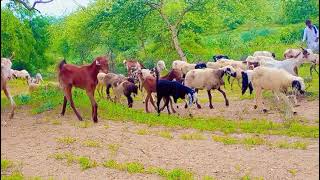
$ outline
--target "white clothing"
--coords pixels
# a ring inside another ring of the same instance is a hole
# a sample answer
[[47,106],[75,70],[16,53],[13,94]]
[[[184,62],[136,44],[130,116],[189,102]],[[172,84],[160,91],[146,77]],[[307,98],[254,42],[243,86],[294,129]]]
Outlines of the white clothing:
[[314,52],[319,52],[319,41],[317,42],[315,42],[317,37],[318,39],[319,37],[319,32],[317,28],[313,25],[312,25],[311,29],[308,27],[307,26],[304,30],[303,40],[302,40],[303,42],[307,41],[307,48],[312,50]]

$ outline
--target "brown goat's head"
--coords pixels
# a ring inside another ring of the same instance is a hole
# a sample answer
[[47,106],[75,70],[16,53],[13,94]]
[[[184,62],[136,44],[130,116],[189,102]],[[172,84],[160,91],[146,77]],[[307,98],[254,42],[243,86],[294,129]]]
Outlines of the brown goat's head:
[[100,68],[98,69],[105,73],[108,73],[109,68],[108,64],[108,60],[106,56],[100,56],[96,58],[95,61],[96,66],[97,66]]

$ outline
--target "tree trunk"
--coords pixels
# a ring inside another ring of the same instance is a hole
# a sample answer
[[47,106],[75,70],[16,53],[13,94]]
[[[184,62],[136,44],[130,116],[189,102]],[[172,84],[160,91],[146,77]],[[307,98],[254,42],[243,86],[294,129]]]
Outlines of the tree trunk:
[[171,25],[169,26],[172,38],[174,45],[175,48],[181,60],[187,62],[187,59],[181,47],[180,46],[177,34],[177,30],[175,26]]

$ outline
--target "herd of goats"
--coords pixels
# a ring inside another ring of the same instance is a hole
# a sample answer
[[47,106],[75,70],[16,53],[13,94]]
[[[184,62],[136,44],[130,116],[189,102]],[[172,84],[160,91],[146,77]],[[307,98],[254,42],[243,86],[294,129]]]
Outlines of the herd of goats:
[[[213,109],[211,90],[218,90],[223,96],[225,101],[225,105],[229,107],[229,102],[225,92],[220,88],[225,85],[223,76],[227,76],[228,81],[232,86],[235,79],[242,90],[243,95],[249,87],[250,94],[255,90],[255,110],[258,106],[262,107],[263,112],[268,112],[263,102],[262,95],[262,90],[268,90],[272,92],[278,100],[282,99],[289,110],[289,114],[296,114],[293,104],[290,102],[289,97],[293,97],[295,106],[297,102],[296,96],[305,92],[305,86],[303,78],[298,76],[298,69],[301,64],[306,63],[311,63],[310,70],[310,74],[312,78],[312,71],[319,73],[316,68],[319,63],[319,55],[314,53],[309,49],[299,48],[301,49],[289,49],[284,52],[284,60],[279,61],[275,59],[275,54],[267,51],[257,51],[243,60],[239,61],[233,60],[224,55],[219,55],[213,56],[213,60],[206,63],[202,62],[191,64],[184,61],[178,60],[173,61],[171,70],[164,76],[160,77],[160,73],[167,68],[164,61],[158,61],[153,69],[148,69],[144,67],[142,63],[136,60],[126,60],[123,62],[126,67],[128,73],[127,77],[123,75],[109,72],[108,59],[106,56],[102,56],[96,57],[92,63],[88,65],[77,66],[68,63],[63,59],[58,65],[58,73],[59,87],[64,91],[64,100],[61,115],[65,114],[67,101],[68,102],[79,120],[83,119],[75,107],[72,97],[72,88],[75,87],[85,90],[90,100],[92,107],[92,118],[94,122],[98,122],[97,113],[97,104],[94,97],[95,90],[101,95],[105,86],[107,98],[119,103],[121,95],[127,98],[129,108],[133,106],[133,100],[132,95],[136,95],[140,89],[144,100],[146,113],[149,113],[148,105],[149,100],[159,115],[165,107],[170,115],[169,102],[171,107],[172,113],[176,112],[173,107],[172,98],[175,104],[178,99],[183,99],[191,117],[190,106],[196,104],[197,108],[201,108],[197,98],[198,90],[207,90],[209,101],[209,107]],[[11,69],[12,65],[12,57],[10,58],[1,58],[1,88],[10,101],[11,105],[10,119],[14,116],[15,104],[13,99],[8,90],[7,81],[13,78],[26,78],[30,90],[36,89],[42,80],[42,76],[38,73],[35,77],[31,77],[26,70],[19,71]],[[111,98],[110,93],[111,87],[115,98]],[[162,98],[164,102],[162,107],[159,106]],[[156,93],[156,105],[155,103],[153,93]],[[287,89],[292,89],[291,93]]]

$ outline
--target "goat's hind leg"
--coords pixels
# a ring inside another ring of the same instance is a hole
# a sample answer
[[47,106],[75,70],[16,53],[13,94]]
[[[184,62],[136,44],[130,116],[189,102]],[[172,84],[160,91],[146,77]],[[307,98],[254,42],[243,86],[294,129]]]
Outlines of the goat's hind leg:
[[5,94],[9,100],[11,105],[11,110],[9,118],[12,119],[14,115],[14,111],[16,107],[15,103],[6,86],[4,89],[3,88]]
[[60,112],[61,116],[62,116],[66,115],[65,114],[66,109],[67,99],[65,95],[64,98],[61,114]]
[[94,98],[94,90],[87,90],[86,92],[90,100],[92,107],[92,118],[94,122],[95,123],[99,122],[98,121],[97,114],[97,109],[98,107],[96,102]]

